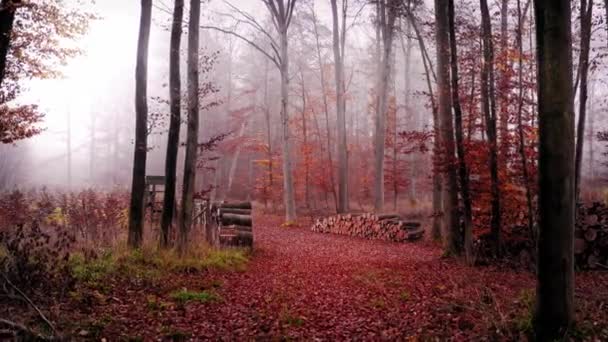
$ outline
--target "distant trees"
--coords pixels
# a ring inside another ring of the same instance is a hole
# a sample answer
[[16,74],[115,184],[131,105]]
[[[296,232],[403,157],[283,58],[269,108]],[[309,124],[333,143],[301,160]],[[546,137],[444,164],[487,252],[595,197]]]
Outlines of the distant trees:
[[182,196],[182,206],[180,224],[180,229],[178,237],[178,250],[180,254],[184,254],[187,250],[188,244],[188,237],[192,221],[193,203],[193,199],[195,190],[198,149],[199,121],[199,43],[200,30],[199,32],[201,10],[200,0],[190,0],[190,17],[188,27],[188,113],[186,151],[184,170]]
[[169,235],[175,213],[176,173],[181,121],[181,87],[180,64],[180,51],[182,31],[182,26],[184,6],[184,0],[175,0],[170,45],[170,66],[169,77],[170,115],[169,128],[165,161],[165,189],[163,201],[163,208],[161,222],[161,228],[160,247],[167,247],[169,243]]
[[136,120],[134,158],[132,176],[131,196],[129,216],[129,228],[128,243],[130,247],[136,248],[141,246],[143,238],[145,183],[147,151],[148,112],[147,99],[147,92],[148,56],[150,32],[152,4],[152,0],[141,0],[141,13],[137,53],[135,98]]
[[539,140],[539,211],[538,270],[537,302],[534,322],[537,341],[552,341],[561,338],[571,324],[574,317],[574,286],[573,243],[575,210],[574,129],[572,47],[571,24],[571,6],[569,0],[557,0],[553,1],[535,1],[535,11],[538,72],[537,76],[538,88]]

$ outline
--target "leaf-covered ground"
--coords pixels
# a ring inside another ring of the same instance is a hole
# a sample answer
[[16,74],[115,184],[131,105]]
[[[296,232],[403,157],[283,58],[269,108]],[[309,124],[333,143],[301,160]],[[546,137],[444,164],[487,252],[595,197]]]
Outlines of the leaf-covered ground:
[[[330,341],[355,338],[365,340],[402,340],[409,337],[463,340],[521,340],[530,327],[535,280],[532,273],[492,267],[470,268],[455,260],[441,258],[441,251],[434,245],[423,243],[397,244],[342,236],[313,233],[306,228],[280,228],[278,219],[257,218],[255,230],[255,250],[245,271],[170,276],[155,284],[122,283],[108,284],[109,289],[102,293],[95,292],[59,309],[65,312],[63,327],[82,337],[131,338],[150,340],[189,337],[194,339],[231,340],[271,339],[324,340]],[[579,323],[572,336],[608,338],[608,273],[584,273],[577,276],[577,315]],[[188,295],[183,299],[174,293],[180,289]],[[189,295],[186,291],[198,291],[199,295]]]

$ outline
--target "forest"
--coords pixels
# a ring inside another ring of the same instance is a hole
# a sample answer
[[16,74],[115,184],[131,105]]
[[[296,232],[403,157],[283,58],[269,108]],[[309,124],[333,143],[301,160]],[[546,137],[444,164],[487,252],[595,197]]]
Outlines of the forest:
[[608,341],[608,0],[0,0],[0,340],[15,341],[288,341]]

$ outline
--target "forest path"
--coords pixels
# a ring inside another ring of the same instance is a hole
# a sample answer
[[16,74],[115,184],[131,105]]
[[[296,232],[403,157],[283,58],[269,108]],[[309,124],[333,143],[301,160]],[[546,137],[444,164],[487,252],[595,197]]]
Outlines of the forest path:
[[[485,268],[468,268],[456,261],[440,258],[441,252],[438,248],[422,243],[394,243],[312,232],[306,228],[280,228],[278,220],[263,222],[257,219],[255,227],[255,251],[246,271],[219,275],[222,285],[217,291],[223,299],[222,303],[189,305],[184,315],[174,318],[171,325],[200,338],[237,340],[260,339],[304,339],[341,340],[356,336],[366,340],[401,339],[410,336],[441,336],[448,337],[485,335],[487,326],[505,305],[513,306],[513,301],[524,288],[534,288],[532,275],[525,273],[507,273]],[[488,303],[486,308],[478,303],[485,298]]]

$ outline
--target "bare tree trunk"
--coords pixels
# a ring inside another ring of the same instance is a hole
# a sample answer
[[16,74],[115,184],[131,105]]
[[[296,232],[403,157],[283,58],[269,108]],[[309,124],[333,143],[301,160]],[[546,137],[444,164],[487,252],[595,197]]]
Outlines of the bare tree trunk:
[[556,0],[552,1],[534,1],[537,30],[539,139],[539,195],[540,233],[538,243],[538,278],[534,324],[537,341],[550,341],[562,338],[572,324],[574,313],[574,285],[573,242],[575,211],[574,128],[574,115],[573,102],[571,14],[570,0]]
[[[338,202],[337,213],[343,213],[348,211],[348,199],[347,195],[348,179],[346,132],[345,103],[344,61],[344,51],[341,47],[341,41],[344,42],[345,37],[340,38],[340,33],[337,4],[337,0],[331,0],[333,24],[333,47],[335,68],[336,95],[337,123],[338,155]],[[343,0],[343,10],[346,10],[346,4],[348,0]],[[347,24],[343,21],[342,25],[345,26]]]
[[[300,68],[301,81],[301,85],[302,107],[301,116],[303,132],[303,144],[307,150],[308,148],[308,130],[306,117],[307,105],[307,99],[305,86],[304,75]],[[310,211],[311,206],[310,205],[310,155],[308,150],[305,155],[305,159],[306,158],[304,167],[305,169],[305,196],[306,208]]]
[[147,98],[147,69],[151,18],[152,4],[152,0],[141,0],[141,14],[137,54],[136,77],[136,93],[135,97],[136,119],[135,145],[132,178],[131,196],[129,218],[129,224],[128,245],[132,248],[140,248],[143,239],[144,209],[145,179],[146,173],[147,145],[147,119],[148,115]]
[[[417,25],[416,18],[408,7],[407,15],[418,40],[422,60],[425,72],[425,77],[428,91],[430,96],[433,122],[434,140],[433,153],[434,159],[438,158],[441,148],[441,142],[440,126],[438,114],[438,108],[434,96],[432,82],[433,70],[430,59],[426,50],[424,39],[419,30]],[[439,240],[441,237],[441,214],[443,211],[443,202],[442,198],[443,188],[443,181],[440,173],[438,172],[436,163],[434,163],[432,181],[432,205],[433,209],[431,235],[434,240]]]
[[446,251],[449,253],[458,252],[458,235],[453,234],[459,230],[458,219],[458,197],[457,178],[455,170],[451,166],[454,160],[454,135],[453,120],[451,110],[450,91],[449,36],[448,31],[449,27],[448,18],[448,0],[435,0],[436,35],[437,53],[437,68],[438,110],[440,126],[441,142],[441,160],[442,164],[444,181],[443,193],[442,197],[443,203],[443,220],[444,228],[443,230],[446,242]]
[[589,100],[589,129],[587,134],[589,147],[588,146],[589,155],[588,153],[589,162],[588,160],[589,168],[589,176],[591,180],[595,180],[595,176],[594,149],[595,125],[595,118],[596,114],[595,101],[596,92],[595,89],[596,85],[596,81],[594,79],[591,83],[591,92]]
[[188,32],[188,114],[186,151],[182,195],[182,205],[179,236],[178,241],[178,251],[180,255],[184,255],[188,249],[188,240],[192,222],[193,200],[195,190],[196,172],[198,149],[199,115],[199,69],[198,65],[199,59],[199,30],[201,5],[199,0],[190,0],[190,15]]
[[[510,84],[509,73],[505,71],[499,71],[499,90],[498,94],[499,98],[500,123],[499,127],[500,137],[500,153],[499,160],[501,168],[506,168],[509,149],[508,139],[509,101]],[[501,0],[501,7],[500,14],[501,18],[500,35],[500,53],[502,60],[500,61],[504,64],[510,64],[508,54],[509,45],[508,34],[508,6],[509,0]]]
[[165,248],[169,246],[169,237],[174,215],[176,186],[176,174],[181,118],[181,90],[180,67],[180,50],[184,4],[184,0],[175,0],[171,35],[170,58],[170,70],[169,74],[170,78],[169,92],[170,98],[170,110],[171,114],[167,145],[165,165],[165,184],[161,225],[161,231],[160,244],[161,248]]
[[390,79],[392,46],[393,45],[394,25],[396,20],[397,4],[395,0],[384,0],[379,3],[378,10],[379,22],[382,40],[382,53],[380,67],[380,73],[378,81],[378,105],[376,109],[374,143],[374,207],[377,212],[382,211],[384,206],[384,157],[385,145],[386,123],[386,116],[388,105],[389,79]]
[[473,241],[472,232],[472,210],[469,185],[469,173],[465,159],[465,155],[462,120],[462,112],[459,95],[459,78],[457,52],[457,46],[455,30],[455,25],[454,0],[449,0],[448,8],[450,43],[451,67],[452,103],[454,111],[456,144],[458,159],[458,171],[460,183],[460,189],[464,212],[464,233],[462,237],[460,232],[459,225],[456,225],[455,229],[452,234],[458,236],[458,240],[453,239],[453,243],[463,241],[462,247],[459,244],[451,247],[456,251],[460,251],[464,246],[465,258],[467,263],[472,265],[473,261],[472,246]]
[[281,114],[283,149],[283,168],[284,202],[286,213],[285,218],[288,223],[296,220],[296,213],[295,196],[293,183],[293,179],[290,132],[289,127],[289,115],[288,111],[289,97],[289,93],[288,89],[289,85],[289,61],[288,50],[287,23],[283,23],[281,26],[280,39],[281,60],[280,64],[281,84]]
[[[230,165],[228,179],[227,189],[225,193],[223,198],[225,199],[231,191],[240,155],[241,151],[242,144],[239,144],[236,148],[235,152]],[[239,139],[243,137],[247,126],[247,121],[244,121],[241,126],[239,132],[238,137]]]
[[518,81],[519,85],[518,106],[518,123],[519,145],[519,152],[522,163],[523,178],[526,194],[526,199],[528,222],[528,229],[534,241],[536,240],[536,235],[534,229],[534,214],[532,200],[530,179],[528,171],[528,158],[525,152],[525,137],[523,127],[523,121],[522,117],[523,111],[523,104],[524,100],[523,95],[524,88],[523,81],[523,19],[521,8],[521,1],[517,0],[518,20],[517,40],[518,50]]
[[67,137],[66,141],[67,145],[67,187],[68,191],[72,191],[72,140],[71,117],[71,106],[68,106],[67,113]]
[[585,127],[587,106],[588,88],[589,52],[590,52],[591,32],[593,8],[593,0],[585,1],[587,0],[581,0],[581,12],[580,16],[581,26],[581,46],[579,64],[580,78],[579,115],[577,131],[575,163],[575,191],[576,199],[578,202],[580,195],[580,189],[583,151],[585,136]]
[[491,233],[494,245],[494,252],[496,256],[500,256],[501,252],[501,243],[500,232],[501,222],[500,199],[500,191],[498,175],[497,137],[496,126],[496,111],[494,82],[494,53],[492,37],[491,21],[487,4],[487,0],[480,0],[482,20],[482,25],[483,51],[484,58],[482,74],[482,103],[485,119],[486,117],[486,127],[490,148],[490,158],[491,192]]

